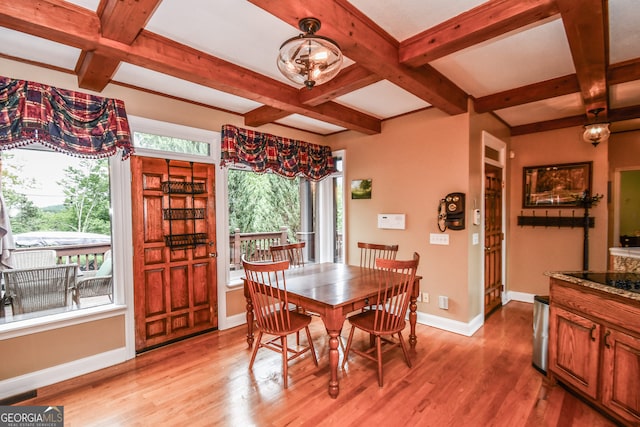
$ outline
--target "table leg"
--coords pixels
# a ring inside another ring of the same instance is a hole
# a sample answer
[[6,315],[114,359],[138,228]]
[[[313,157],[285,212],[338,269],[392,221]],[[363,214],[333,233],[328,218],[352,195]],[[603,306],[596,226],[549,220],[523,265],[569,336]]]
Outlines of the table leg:
[[254,321],[253,306],[251,298],[248,295],[246,298],[246,309],[247,331],[247,338],[248,348],[251,349],[254,341],[253,326]]
[[417,339],[416,333],[417,313],[417,298],[415,295],[411,295],[409,308],[410,310],[409,314],[410,328],[409,343],[412,348],[416,347]]
[[330,378],[328,388],[328,393],[331,398],[337,398],[339,391],[338,371],[339,361],[339,334],[342,329],[345,318],[341,313],[332,313],[323,318],[329,337],[329,356]]

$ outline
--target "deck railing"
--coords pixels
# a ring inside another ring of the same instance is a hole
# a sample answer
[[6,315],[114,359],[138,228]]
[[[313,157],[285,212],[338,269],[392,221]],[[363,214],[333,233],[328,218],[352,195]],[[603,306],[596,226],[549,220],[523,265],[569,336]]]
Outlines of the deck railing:
[[241,233],[238,228],[231,234],[229,239],[230,245],[230,270],[242,270],[242,255],[245,255],[246,259],[252,261],[261,261],[270,260],[271,256],[269,250],[270,246],[282,244],[286,243],[288,238],[288,228],[283,226],[280,231],[268,232],[263,232]]
[[57,260],[57,264],[62,264],[75,263],[79,265],[80,270],[87,271],[98,270],[103,261],[105,252],[111,249],[111,244],[84,244],[80,245],[72,245],[56,246],[38,247],[22,248],[16,249],[16,252],[22,252],[46,249],[56,251]]

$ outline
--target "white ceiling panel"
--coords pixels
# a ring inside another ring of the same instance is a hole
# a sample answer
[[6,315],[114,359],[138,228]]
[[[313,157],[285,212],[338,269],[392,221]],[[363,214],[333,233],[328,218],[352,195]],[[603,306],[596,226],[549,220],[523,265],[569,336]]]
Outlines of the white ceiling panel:
[[640,104],[640,82],[636,81],[628,82],[610,86],[610,108],[620,108],[638,105]]
[[499,117],[512,126],[516,126],[543,121],[556,119],[560,117],[569,117],[584,114],[584,108],[579,94],[571,94],[563,96],[552,98],[495,111]]
[[[286,40],[299,34],[301,30],[282,21],[261,9],[245,1],[233,0],[216,0],[213,8],[211,0],[190,0],[177,7],[176,3],[168,1],[162,2],[146,25],[145,29],[220,58],[270,77],[296,87],[277,70],[276,59],[281,44]],[[175,25],[178,21],[187,25]]]
[[73,70],[81,52],[79,49],[43,39],[20,32],[0,27],[0,53],[6,55],[52,65],[56,67]]
[[392,117],[412,111],[428,107],[430,104],[397,86],[385,80],[376,83],[342,96],[335,98],[335,101],[348,107],[361,111],[379,118],[385,118]]
[[398,41],[402,41],[436,25],[443,21],[450,19],[485,2],[481,0],[458,0],[454,1],[432,0],[400,0],[382,1],[360,0],[349,0],[349,2],[375,22]]
[[262,104],[240,97],[190,82],[130,64],[126,63],[121,63],[115,75],[113,80],[147,89],[181,98],[190,100],[212,106],[224,106],[225,110],[231,111],[242,114],[261,106]]
[[614,64],[640,57],[640,33],[637,28],[640,22],[640,2],[637,0],[609,0],[609,28],[610,50],[610,63]]
[[321,121],[298,114],[294,114],[276,121],[276,123],[296,128],[306,129],[307,130],[324,135],[345,130],[345,128],[337,126]]
[[431,63],[438,71],[447,76],[455,83],[474,97],[480,97],[566,75],[575,73],[570,50],[561,19],[553,19],[541,25],[530,26],[520,30],[511,32],[502,37],[495,38],[439,59]]

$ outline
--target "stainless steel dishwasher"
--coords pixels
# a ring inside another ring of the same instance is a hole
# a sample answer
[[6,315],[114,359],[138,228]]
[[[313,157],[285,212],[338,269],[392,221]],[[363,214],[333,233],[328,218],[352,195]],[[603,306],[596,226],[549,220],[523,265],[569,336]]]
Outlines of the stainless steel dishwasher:
[[546,375],[547,368],[548,354],[549,319],[549,296],[541,296],[537,295],[534,297],[533,318],[533,356],[532,363],[534,367]]

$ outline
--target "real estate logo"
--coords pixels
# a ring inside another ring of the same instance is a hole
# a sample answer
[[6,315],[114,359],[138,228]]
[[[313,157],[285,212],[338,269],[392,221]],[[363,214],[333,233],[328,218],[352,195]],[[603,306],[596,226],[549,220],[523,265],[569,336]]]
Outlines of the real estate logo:
[[0,406],[0,427],[63,427],[64,423],[64,406]]

